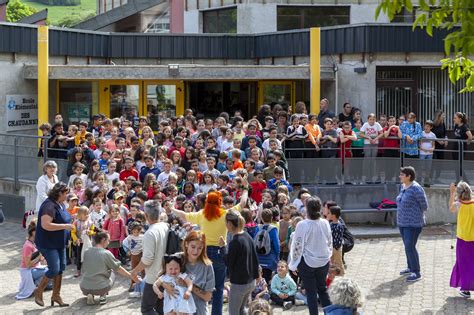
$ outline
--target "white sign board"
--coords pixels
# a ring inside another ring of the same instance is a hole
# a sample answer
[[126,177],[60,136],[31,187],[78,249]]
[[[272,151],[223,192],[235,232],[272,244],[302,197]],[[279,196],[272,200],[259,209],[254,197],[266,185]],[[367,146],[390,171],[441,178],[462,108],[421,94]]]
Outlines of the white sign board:
[[26,130],[37,129],[38,119],[38,108],[37,95],[6,95],[6,110],[7,126],[6,131]]

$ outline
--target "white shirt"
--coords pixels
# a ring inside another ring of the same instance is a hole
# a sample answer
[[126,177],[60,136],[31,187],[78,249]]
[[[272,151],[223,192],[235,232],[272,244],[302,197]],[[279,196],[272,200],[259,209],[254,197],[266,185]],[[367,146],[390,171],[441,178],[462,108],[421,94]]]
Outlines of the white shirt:
[[143,237],[143,252],[141,262],[147,266],[149,266],[145,268],[146,275],[144,279],[146,283],[153,284],[157,279],[159,275],[162,271],[162,265],[163,259],[165,252],[168,234],[169,229],[167,223],[161,222],[150,225],[149,229],[145,233]]
[[[374,125],[371,125],[367,122],[362,126],[360,131],[365,133],[366,136],[370,138],[376,138],[383,129],[379,123],[377,122],[374,123]],[[364,139],[364,144],[371,144],[369,139]],[[378,140],[374,143],[377,144],[378,144]]]
[[174,173],[170,171],[171,172],[167,173],[163,171],[163,172],[160,173],[157,179],[158,182],[160,183],[161,187],[165,187],[168,183],[169,178],[170,174],[174,174]]
[[75,175],[77,174],[73,174],[69,177],[68,186],[68,187],[73,188],[74,188],[74,184],[73,184],[75,179],[79,177],[82,180],[83,188],[86,184],[87,180],[87,176],[86,174],[82,174],[79,176]]
[[109,187],[113,187],[113,182],[115,179],[119,179],[119,173],[115,172],[111,174],[107,173],[106,176],[107,182]]
[[332,236],[329,222],[325,219],[312,220],[306,219],[297,224],[291,244],[290,253],[291,260],[290,258],[289,270],[296,271],[302,257],[306,263],[310,268],[317,268],[325,266],[329,262],[332,255]]
[[[434,147],[434,141],[428,140],[420,140],[420,155],[431,155],[434,153],[431,151]],[[422,138],[432,139],[436,139],[436,135],[433,132],[427,133],[426,134],[424,130],[422,133]]]
[[[269,138],[267,139],[263,142],[262,147],[265,153],[268,151],[269,151],[270,147],[269,140],[271,139]],[[277,141],[277,146],[279,150],[283,149],[281,147],[281,141],[278,139],[273,139]]]

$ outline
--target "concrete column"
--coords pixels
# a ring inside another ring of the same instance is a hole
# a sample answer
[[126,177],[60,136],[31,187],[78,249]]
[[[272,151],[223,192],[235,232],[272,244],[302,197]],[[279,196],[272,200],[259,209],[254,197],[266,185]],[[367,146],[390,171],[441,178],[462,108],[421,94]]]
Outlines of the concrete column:
[[237,5],[237,33],[242,34],[248,34],[272,32],[277,32],[277,7],[275,3],[260,4],[258,3],[245,3]]
[[182,0],[170,0],[169,8],[170,22],[170,32],[173,33],[184,33],[184,1]]

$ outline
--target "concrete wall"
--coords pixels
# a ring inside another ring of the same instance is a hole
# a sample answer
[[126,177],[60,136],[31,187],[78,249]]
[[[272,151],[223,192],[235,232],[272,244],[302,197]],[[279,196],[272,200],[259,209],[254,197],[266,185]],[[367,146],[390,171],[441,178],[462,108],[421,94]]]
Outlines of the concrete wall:
[[237,33],[242,34],[258,33],[273,32],[277,32],[277,13],[276,4],[268,4],[248,3],[237,5]]
[[[20,189],[17,191],[14,186],[14,182],[10,180],[2,179],[0,181],[0,194],[4,194],[23,197],[25,198],[25,210],[27,211],[35,209],[36,199],[37,194],[36,191],[36,183],[30,182],[20,182]],[[6,213],[11,213],[17,211],[22,211],[22,209],[4,209]],[[20,216],[15,215],[16,218]]]
[[184,33],[202,33],[202,24],[200,16],[200,12],[197,10],[189,10],[184,12]]

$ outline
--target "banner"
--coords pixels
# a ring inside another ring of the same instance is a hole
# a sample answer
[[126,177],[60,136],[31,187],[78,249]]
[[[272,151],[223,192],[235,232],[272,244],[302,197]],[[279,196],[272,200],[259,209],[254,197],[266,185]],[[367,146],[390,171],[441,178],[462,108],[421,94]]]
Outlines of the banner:
[[29,130],[38,128],[38,108],[37,95],[6,95],[6,110],[7,126],[6,131]]

